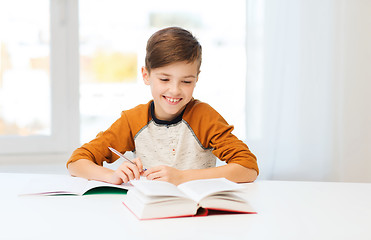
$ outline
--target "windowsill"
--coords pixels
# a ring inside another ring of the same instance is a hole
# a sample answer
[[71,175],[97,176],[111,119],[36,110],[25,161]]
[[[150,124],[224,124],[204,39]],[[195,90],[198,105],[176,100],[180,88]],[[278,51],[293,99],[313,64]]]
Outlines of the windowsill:
[[71,154],[31,154],[27,155],[23,154],[13,154],[11,155],[0,155],[0,173],[40,173],[63,174],[69,174],[65,165],[70,155]]
[[65,164],[50,164],[37,163],[33,164],[14,164],[0,165],[0,174],[3,173],[26,173],[57,174],[68,174],[67,167],[66,169]]

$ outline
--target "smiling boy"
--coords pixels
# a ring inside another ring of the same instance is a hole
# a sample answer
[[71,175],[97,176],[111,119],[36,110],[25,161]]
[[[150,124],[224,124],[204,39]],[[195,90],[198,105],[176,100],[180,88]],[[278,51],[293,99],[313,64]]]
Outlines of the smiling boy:
[[[255,180],[259,171],[256,158],[242,141],[232,134],[233,126],[227,124],[223,117],[207,104],[193,98],[193,92],[197,82],[200,71],[202,51],[201,46],[195,37],[189,32],[181,28],[172,27],[163,29],[153,34],[147,43],[145,65],[142,69],[142,76],[145,84],[150,86],[153,100],[129,110],[123,111],[120,118],[105,131],[98,134],[96,138],[90,142],[75,150],[67,163],[68,169],[71,175],[118,184],[143,176],[150,180],[166,181],[177,184],[196,179],[223,177],[236,182],[250,182]],[[136,158],[132,160],[135,164],[125,161],[115,171],[102,166],[104,161],[111,163],[117,160],[108,147],[112,147],[123,153],[127,151],[132,151],[136,154]],[[216,167],[216,157],[228,164]],[[143,167],[149,170],[143,171]]]

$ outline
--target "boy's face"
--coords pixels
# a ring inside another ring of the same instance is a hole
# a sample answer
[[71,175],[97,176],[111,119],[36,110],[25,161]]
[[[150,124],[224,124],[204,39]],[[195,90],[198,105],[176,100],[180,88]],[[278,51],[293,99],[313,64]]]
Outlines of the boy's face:
[[171,121],[183,111],[186,105],[192,98],[193,93],[198,77],[199,70],[197,61],[192,63],[178,62],[162,67],[152,69],[150,75],[145,67],[142,68],[142,73],[145,84],[151,86],[151,92],[154,100],[155,110],[155,115],[158,119],[166,121]]

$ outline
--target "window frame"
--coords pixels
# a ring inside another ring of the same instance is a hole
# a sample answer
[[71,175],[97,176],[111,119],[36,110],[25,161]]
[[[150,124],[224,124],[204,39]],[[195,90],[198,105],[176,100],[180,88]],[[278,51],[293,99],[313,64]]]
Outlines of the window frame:
[[50,63],[51,101],[51,135],[47,136],[0,136],[0,162],[9,161],[9,156],[13,159],[21,159],[34,158],[38,155],[46,155],[50,156],[64,154],[70,154],[73,149],[79,144],[79,103],[79,84],[79,55],[78,44],[79,40],[78,29],[78,1],[70,0],[60,0],[56,1],[50,0]]

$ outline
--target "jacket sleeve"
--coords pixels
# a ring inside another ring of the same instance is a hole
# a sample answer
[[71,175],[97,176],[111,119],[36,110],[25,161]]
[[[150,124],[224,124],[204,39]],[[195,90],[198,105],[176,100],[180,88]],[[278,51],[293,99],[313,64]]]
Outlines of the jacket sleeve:
[[259,173],[256,156],[251,152],[245,143],[232,134],[234,127],[228,124],[222,116],[208,104],[194,100],[194,105],[188,113],[185,113],[185,117],[189,116],[188,120],[196,136],[204,147],[213,149],[213,154],[219,159],[228,163],[236,163],[248,168],[256,170]]
[[126,113],[123,111],[120,118],[113,123],[106,131],[98,133],[95,139],[83,145],[75,150],[70,158],[67,163],[67,165],[72,162],[76,161],[80,159],[87,159],[97,164],[102,166],[104,161],[111,163],[118,159],[107,147],[111,147],[124,154],[127,151],[133,151],[135,147],[133,137],[132,131],[130,127]]

